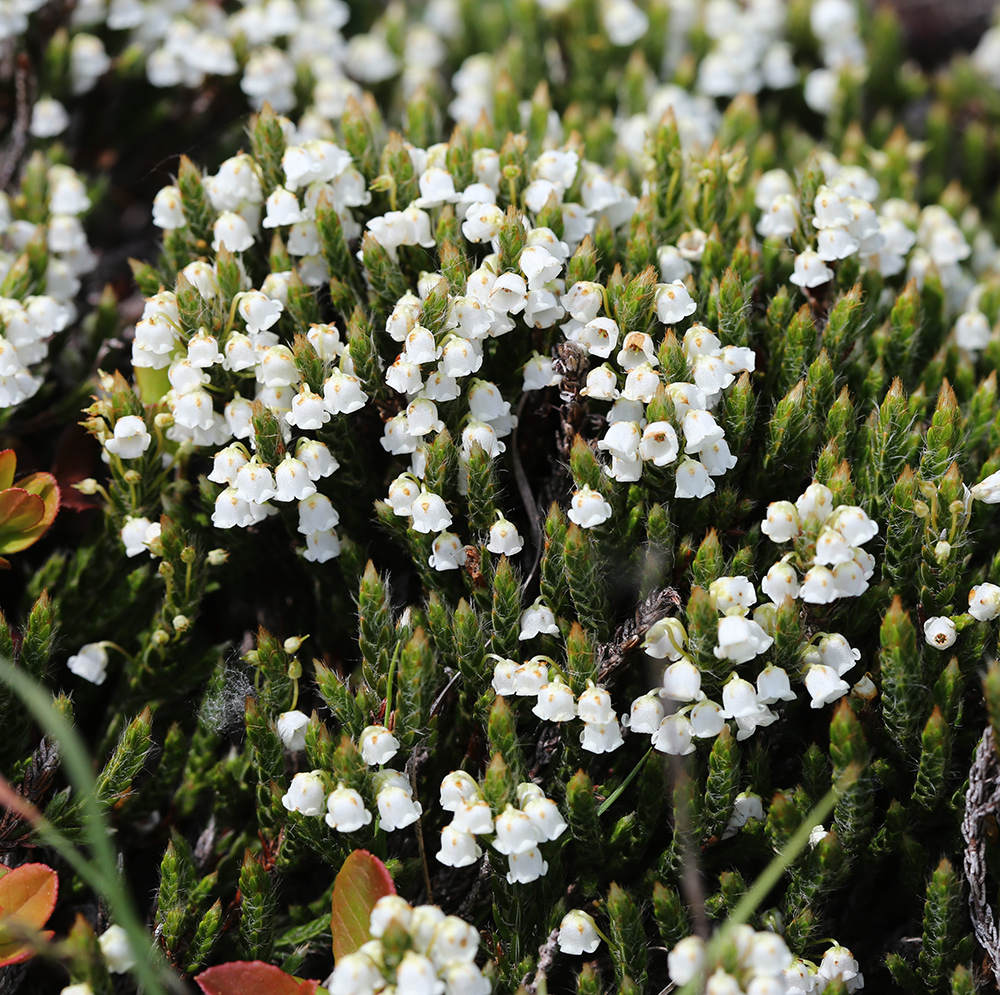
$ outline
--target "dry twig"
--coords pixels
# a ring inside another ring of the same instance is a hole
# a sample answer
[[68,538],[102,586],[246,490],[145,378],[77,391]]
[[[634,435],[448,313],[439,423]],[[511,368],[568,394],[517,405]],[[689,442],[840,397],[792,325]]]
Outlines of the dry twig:
[[969,784],[962,824],[962,833],[965,840],[964,869],[970,891],[969,900],[971,917],[976,937],[988,956],[995,979],[1000,987],[1000,939],[994,914],[987,897],[987,869],[986,852],[990,824],[994,823],[1000,810],[1000,757],[997,752],[992,727],[988,725],[977,748],[975,759],[969,773]]

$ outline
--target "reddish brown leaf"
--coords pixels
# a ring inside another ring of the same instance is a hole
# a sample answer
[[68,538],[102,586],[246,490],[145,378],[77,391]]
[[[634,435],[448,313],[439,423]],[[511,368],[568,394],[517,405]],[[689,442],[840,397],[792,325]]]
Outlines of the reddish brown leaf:
[[[56,872],[44,864],[24,864],[3,874],[0,878],[0,967],[28,959],[35,953],[34,944],[25,939],[25,935],[38,934],[53,911],[58,891],[58,878]],[[51,938],[52,932],[47,932],[36,938]]]
[[320,983],[315,980],[299,979],[285,973],[275,966],[259,961],[246,962],[231,962],[211,967],[193,978],[206,995],[314,995]]
[[23,530],[28,529],[38,524],[45,514],[45,506],[42,498],[20,487],[10,487],[0,492],[0,533],[5,544],[8,537],[17,538]]
[[379,898],[396,893],[392,879],[386,867],[380,860],[364,850],[355,850],[346,859],[335,880],[332,898],[332,911],[331,922],[332,944],[335,961],[348,954],[357,951],[369,938],[370,914]]

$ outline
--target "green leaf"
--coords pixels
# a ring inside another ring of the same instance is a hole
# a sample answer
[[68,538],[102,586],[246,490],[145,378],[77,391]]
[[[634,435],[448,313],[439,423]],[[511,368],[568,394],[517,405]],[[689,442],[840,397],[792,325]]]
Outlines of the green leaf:
[[7,449],[0,452],[0,490],[4,490],[12,486],[16,467],[16,456],[13,449]]
[[[35,954],[34,944],[24,936],[40,931],[54,909],[58,890],[58,877],[55,871],[46,865],[38,863],[28,863],[11,870],[0,869],[0,967],[27,960]],[[52,936],[51,931],[42,936]]]
[[335,961],[358,950],[369,938],[369,926],[370,914],[378,899],[386,895],[396,894],[396,890],[389,872],[381,861],[365,850],[355,850],[345,860],[334,882],[331,922],[332,944]]
[[298,979],[282,971],[278,967],[259,961],[232,962],[211,967],[194,978],[205,995],[315,995],[320,982],[314,980]]

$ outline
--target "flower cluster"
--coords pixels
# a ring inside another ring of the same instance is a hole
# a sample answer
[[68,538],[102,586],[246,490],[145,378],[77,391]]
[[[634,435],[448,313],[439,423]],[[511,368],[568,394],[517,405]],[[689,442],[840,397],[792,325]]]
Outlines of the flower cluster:
[[477,835],[495,835],[493,847],[509,859],[508,884],[528,883],[544,876],[549,868],[539,849],[541,842],[557,840],[568,827],[554,802],[546,797],[537,785],[526,782],[516,786],[517,807],[508,803],[502,812],[493,813],[474,778],[460,769],[445,776],[441,784],[440,801],[442,808],[452,813],[452,821],[442,829],[440,848],[436,855],[439,862],[452,867],[464,867],[476,862],[483,854],[475,839]]
[[450,995],[489,995],[491,983],[475,963],[479,951],[480,937],[476,928],[458,917],[445,915],[439,907],[431,905],[412,906],[396,894],[379,898],[372,910],[369,925],[370,939],[355,952],[342,956],[324,986],[333,995],[375,995],[380,991],[446,992]]
[[804,96],[811,109],[821,114],[829,114],[835,109],[841,75],[856,79],[867,74],[867,55],[860,32],[858,8],[849,0],[817,0],[810,8],[810,28],[819,44],[824,65],[809,73],[804,83]]
[[[368,810],[360,792],[339,782],[333,792],[328,792],[323,771],[296,773],[281,802],[287,810],[307,816],[320,816],[326,811],[325,820],[330,827],[342,832],[355,832],[372,822],[372,813]],[[371,783],[379,816],[378,828],[386,833],[405,828],[416,822],[422,814],[422,805],[415,799],[412,784],[403,773],[390,769],[380,769],[371,776]],[[370,766],[379,766],[389,761],[399,749],[399,741],[384,726],[369,726],[362,733],[360,747],[362,758]],[[305,747],[305,729],[309,720],[302,712],[292,711],[281,714],[277,723],[278,731],[286,748],[294,751]]]
[[786,598],[799,599],[810,604],[829,604],[841,598],[859,596],[866,590],[875,568],[874,558],[861,547],[878,534],[878,523],[871,520],[862,508],[850,505],[833,505],[833,494],[827,486],[813,482],[795,502],[783,501],[770,503],[760,529],[775,543],[794,542],[795,549],[770,567],[760,589],[777,605]]
[[786,89],[798,83],[799,73],[793,62],[791,45],[785,39],[787,13],[785,5],[775,0],[758,0],[743,7],[730,2],[714,5],[705,11],[704,28],[712,40],[712,47],[698,66],[697,89],[710,97],[727,97],[742,93],[756,93],[765,88],[777,90]]
[[[655,344],[647,332],[628,333],[615,359],[626,373],[623,389],[619,392],[617,374],[607,363],[588,372],[585,394],[595,399],[615,401],[608,415],[609,428],[597,447],[609,453],[612,462],[604,471],[618,482],[635,482],[641,478],[644,462],[660,468],[677,462],[681,452],[678,431],[669,419],[647,420],[643,404],[653,402],[661,385],[666,388],[683,441],[683,455],[676,467],[674,496],[680,498],[704,498],[715,491],[715,479],[736,465],[737,459],[729,450],[723,430],[711,412],[738,374],[755,370],[754,351],[742,346],[722,346],[720,339],[705,326],[695,323],[683,334],[683,353],[691,371],[693,382],[666,382],[654,368],[659,365]],[[683,282],[657,285],[656,312],[662,322],[673,325],[692,314],[696,306]],[[607,343],[597,352],[588,342],[591,355],[608,356],[617,343],[619,332],[616,323],[607,321],[608,327],[600,330]],[[599,523],[600,514],[577,508],[574,500],[577,523],[584,527]],[[591,327],[603,319],[596,319],[577,331],[583,342]]]
[[[698,936],[689,936],[677,943],[668,955],[668,971],[673,982],[679,986],[691,984],[698,995],[732,995],[774,993],[778,995],[819,995],[831,981],[838,980],[847,992],[852,993],[864,987],[864,979],[850,950],[835,943],[825,952],[820,965],[794,958],[781,937],[771,932],[754,932],[750,926],[738,925],[728,930],[721,939],[717,938],[707,944]],[[722,956],[724,950],[729,956]]]
[[561,723],[578,718],[585,724],[580,739],[582,749],[597,754],[615,751],[623,742],[617,719],[613,710],[610,692],[588,680],[586,689],[576,696],[550,657],[540,655],[520,664],[513,660],[500,659],[495,663],[492,687],[499,696],[533,696],[537,699],[532,711],[540,720]]
[[[0,300],[0,409],[12,407],[34,397],[44,381],[37,371],[48,357],[50,341],[77,316],[74,300],[81,286],[79,278],[97,265],[80,218],[92,205],[85,185],[77,173],[66,165],[50,165],[39,155],[29,164],[30,182],[42,184],[47,193],[42,217],[27,215],[21,198],[10,198],[0,191],[0,282],[4,286]],[[28,292],[37,288],[41,293]]]
[[[748,738],[759,728],[771,725],[780,716],[770,707],[780,701],[796,700],[787,671],[768,662],[757,674],[755,686],[733,670],[721,690],[721,703],[711,700],[702,689],[703,673],[687,652],[687,633],[680,619],[669,617],[656,622],[647,632],[644,642],[646,654],[656,660],[670,660],[663,673],[662,685],[635,699],[621,721],[635,733],[651,734],[653,747],[668,754],[685,755],[695,751],[694,738],[715,738],[728,718],[735,721],[738,741]],[[773,623],[773,609],[764,604],[748,617],[757,595],[747,577],[721,577],[711,584],[710,595],[714,607],[721,612],[713,656],[739,667],[767,652],[774,640],[767,630]],[[813,708],[819,708],[849,692],[851,686],[840,677],[853,668],[861,656],[840,633],[817,633],[802,651],[802,678]]]

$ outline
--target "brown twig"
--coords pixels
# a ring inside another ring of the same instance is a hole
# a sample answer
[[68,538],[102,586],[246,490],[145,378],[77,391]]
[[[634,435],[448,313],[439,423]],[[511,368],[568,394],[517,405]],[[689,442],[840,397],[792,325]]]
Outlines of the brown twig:
[[994,914],[987,897],[987,865],[988,825],[1000,812],[1000,758],[997,753],[992,726],[987,726],[977,749],[975,759],[969,773],[969,785],[962,822],[962,831],[966,844],[964,856],[964,872],[969,885],[970,913],[976,937],[988,957],[996,982],[1000,987],[1000,939]]
[[656,622],[681,606],[680,594],[673,588],[667,587],[652,591],[636,610],[632,618],[628,619],[619,626],[612,641],[600,645],[597,649],[597,660],[598,666],[597,679],[599,683],[607,680],[614,672],[640,644],[649,628]]
[[548,936],[545,942],[540,948],[536,970],[533,978],[529,982],[527,974],[522,981],[522,987],[533,995],[537,990],[539,984],[547,974],[555,960],[559,931],[559,927],[555,927]]
[[15,74],[15,116],[6,150],[0,158],[0,190],[6,190],[19,165],[27,144],[33,98],[30,61],[26,53],[18,53]]

